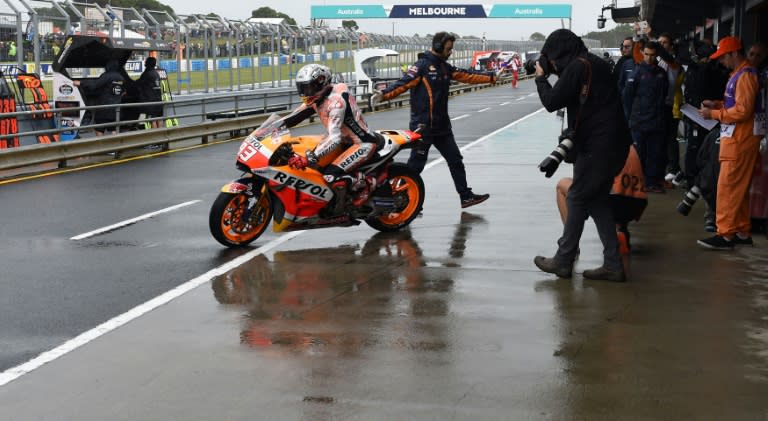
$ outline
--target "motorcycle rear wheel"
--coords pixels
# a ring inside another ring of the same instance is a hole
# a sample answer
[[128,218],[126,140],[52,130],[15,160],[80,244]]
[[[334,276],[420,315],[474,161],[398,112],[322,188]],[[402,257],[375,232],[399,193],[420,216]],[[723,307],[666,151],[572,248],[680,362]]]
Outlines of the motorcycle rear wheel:
[[248,197],[244,194],[237,194],[221,192],[212,205],[209,216],[209,226],[212,236],[220,243],[228,247],[243,247],[257,239],[266,229],[272,217],[272,209],[270,200],[268,195],[263,195],[257,198],[257,202],[254,206],[247,221],[243,221],[242,217],[248,206]]
[[389,175],[389,181],[396,204],[400,203],[403,204],[399,211],[366,219],[365,222],[373,228],[383,232],[393,232],[409,225],[418,215],[422,208],[425,194],[425,187],[423,181],[418,172],[404,164],[396,163],[391,165],[388,171]]

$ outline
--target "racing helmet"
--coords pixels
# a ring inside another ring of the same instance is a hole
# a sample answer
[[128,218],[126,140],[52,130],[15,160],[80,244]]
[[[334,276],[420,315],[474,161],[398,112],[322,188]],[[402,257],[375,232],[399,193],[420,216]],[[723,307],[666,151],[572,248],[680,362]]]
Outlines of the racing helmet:
[[298,72],[296,76],[296,86],[298,94],[301,96],[302,101],[306,104],[310,103],[315,100],[317,95],[331,82],[332,74],[331,70],[326,66],[318,64],[309,64],[302,67]]

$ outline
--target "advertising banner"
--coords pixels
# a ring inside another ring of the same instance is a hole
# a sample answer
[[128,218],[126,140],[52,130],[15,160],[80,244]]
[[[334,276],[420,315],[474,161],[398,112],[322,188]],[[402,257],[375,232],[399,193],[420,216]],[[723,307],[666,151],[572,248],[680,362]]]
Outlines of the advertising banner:
[[400,19],[415,18],[419,19],[430,18],[566,18],[571,19],[572,6],[568,4],[463,4],[426,4],[424,5],[335,5],[311,6],[311,19],[338,19],[349,20],[375,18],[395,18]]

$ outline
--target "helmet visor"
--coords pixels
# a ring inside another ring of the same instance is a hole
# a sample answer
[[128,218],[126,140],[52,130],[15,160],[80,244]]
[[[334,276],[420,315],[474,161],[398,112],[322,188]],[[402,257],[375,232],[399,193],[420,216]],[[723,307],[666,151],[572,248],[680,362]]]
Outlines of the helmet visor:
[[300,96],[303,96],[308,97],[313,95],[315,90],[311,82],[297,82],[296,87],[297,87],[297,91]]

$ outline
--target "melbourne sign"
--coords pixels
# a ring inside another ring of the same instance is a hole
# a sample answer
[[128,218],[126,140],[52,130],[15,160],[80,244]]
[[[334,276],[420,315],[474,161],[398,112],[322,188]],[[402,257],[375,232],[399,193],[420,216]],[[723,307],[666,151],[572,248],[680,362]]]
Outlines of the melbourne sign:
[[350,19],[387,18],[482,18],[571,18],[572,6],[567,4],[494,4],[490,5],[472,4],[463,5],[457,4],[430,4],[426,5],[367,5],[311,6],[311,19]]

